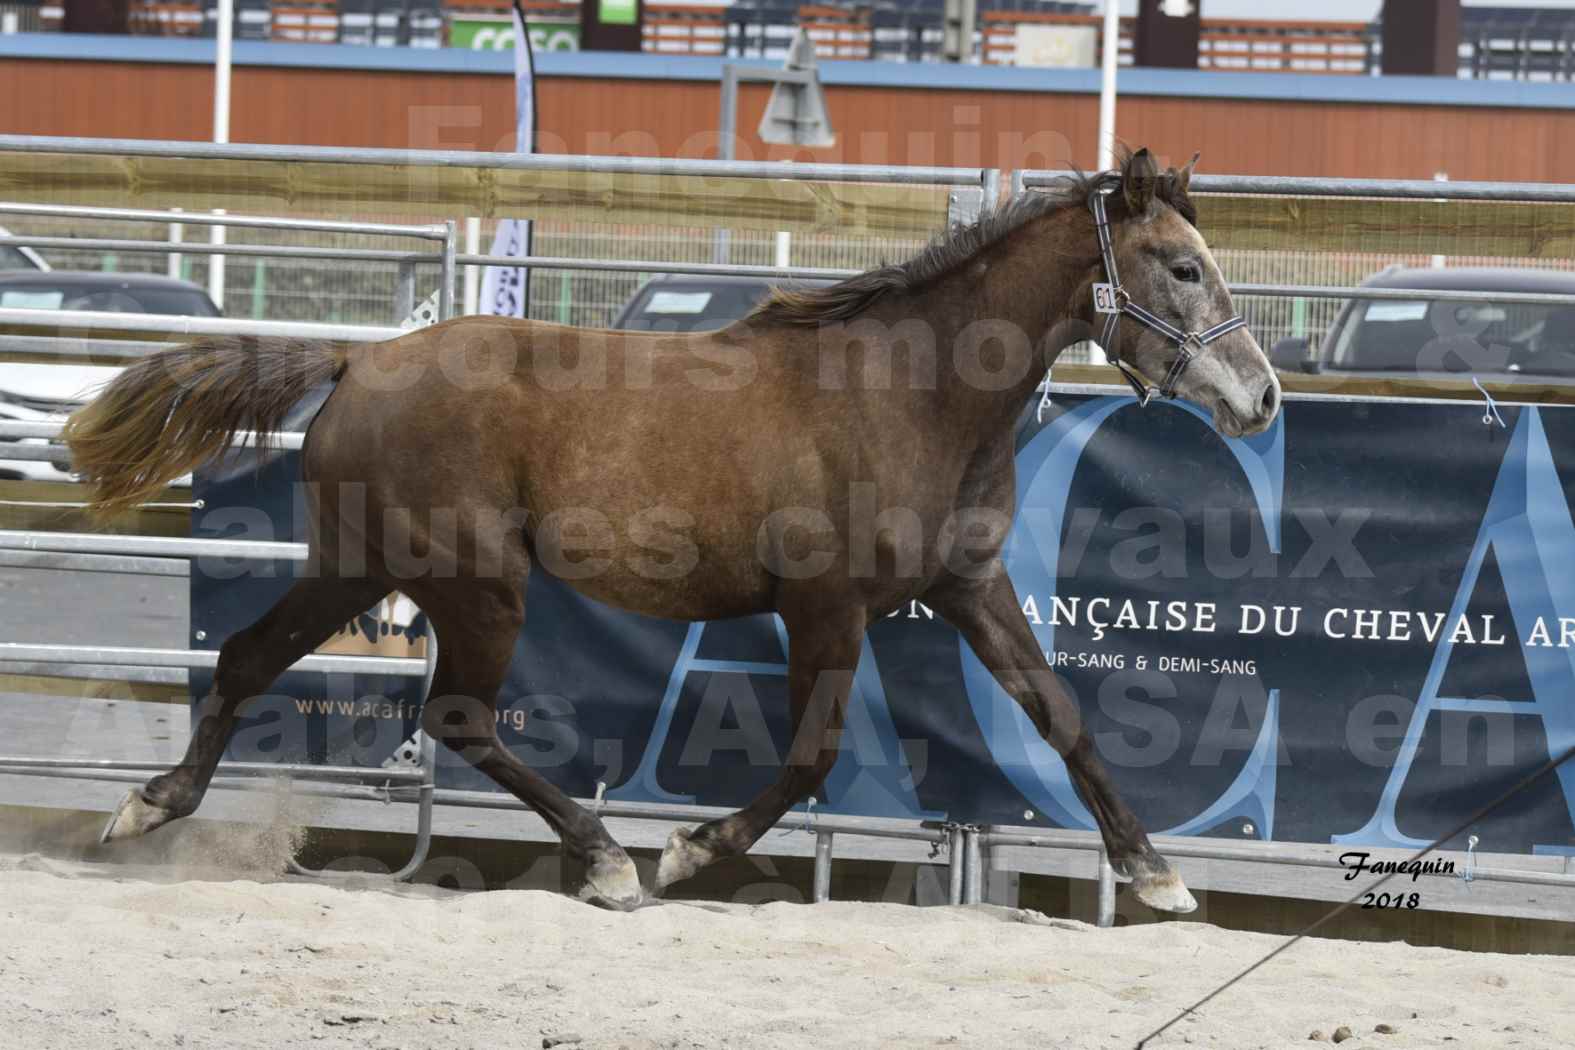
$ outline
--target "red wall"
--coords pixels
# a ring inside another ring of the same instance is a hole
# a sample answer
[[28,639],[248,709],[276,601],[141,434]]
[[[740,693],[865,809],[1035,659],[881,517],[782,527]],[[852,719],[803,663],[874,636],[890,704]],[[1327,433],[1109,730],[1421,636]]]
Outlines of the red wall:
[[[1453,179],[1568,181],[1575,179],[1575,110],[1128,96],[1121,98],[1119,129],[1124,140],[1178,161],[1201,149],[1206,172],[1427,179],[1442,170]],[[840,144],[829,151],[764,148],[753,135],[769,89],[748,84],[741,95],[739,156],[846,162],[1040,167],[1089,166],[1094,155],[1098,103],[1092,95],[900,87],[828,86],[828,107]],[[511,143],[511,79],[496,73],[404,72],[242,66],[234,71],[232,141],[406,148],[507,149]],[[205,140],[210,134],[211,70],[204,65],[0,58],[0,132],[22,134]],[[719,90],[707,82],[542,77],[539,86],[541,151],[714,156]]]

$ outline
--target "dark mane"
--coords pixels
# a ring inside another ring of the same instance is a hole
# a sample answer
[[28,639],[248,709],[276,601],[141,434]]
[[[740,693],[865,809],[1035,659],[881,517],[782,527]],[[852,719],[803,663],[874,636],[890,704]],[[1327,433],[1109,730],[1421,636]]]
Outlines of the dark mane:
[[[810,325],[853,318],[888,292],[915,292],[953,271],[1030,222],[1070,207],[1085,208],[1093,191],[1118,179],[1113,173],[1088,174],[1075,171],[1048,187],[1019,195],[970,224],[956,224],[911,259],[899,264],[885,264],[827,287],[810,289],[774,288],[768,298],[746,319],[752,322]],[[1188,222],[1196,225],[1196,210],[1173,169],[1158,175],[1154,197],[1175,209]],[[1126,207],[1119,192],[1111,195],[1109,212],[1112,223],[1126,217]],[[1119,162],[1125,168],[1126,155]]]

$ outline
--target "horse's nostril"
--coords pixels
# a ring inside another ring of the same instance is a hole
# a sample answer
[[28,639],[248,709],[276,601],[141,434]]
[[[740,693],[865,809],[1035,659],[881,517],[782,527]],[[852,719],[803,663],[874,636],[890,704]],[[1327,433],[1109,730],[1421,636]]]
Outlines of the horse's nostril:
[[1278,393],[1276,384],[1271,381],[1266,384],[1260,405],[1261,414],[1263,418],[1272,418],[1277,410],[1278,400]]

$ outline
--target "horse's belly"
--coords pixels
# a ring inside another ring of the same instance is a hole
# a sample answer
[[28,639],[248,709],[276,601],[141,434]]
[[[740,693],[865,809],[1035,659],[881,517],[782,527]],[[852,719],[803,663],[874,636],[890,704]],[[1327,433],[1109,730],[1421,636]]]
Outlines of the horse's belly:
[[753,537],[742,535],[713,535],[684,526],[686,518],[666,518],[658,511],[631,517],[588,517],[581,525],[567,522],[536,531],[530,540],[534,565],[596,601],[646,615],[681,620],[703,620],[743,615],[772,609],[774,580],[755,553]]

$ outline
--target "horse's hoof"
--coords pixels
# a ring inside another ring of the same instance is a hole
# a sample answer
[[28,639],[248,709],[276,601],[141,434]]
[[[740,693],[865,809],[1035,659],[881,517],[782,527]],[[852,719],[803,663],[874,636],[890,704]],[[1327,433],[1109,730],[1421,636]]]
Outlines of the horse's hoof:
[[602,851],[586,869],[586,884],[581,893],[581,900],[614,911],[632,911],[644,905],[646,900],[636,867],[633,862],[622,849],[616,847]]
[[1156,873],[1140,873],[1132,880],[1133,891],[1138,900],[1155,910],[1181,914],[1189,913],[1197,909],[1197,902],[1186,888],[1179,875],[1172,870]]
[[167,823],[176,816],[172,811],[150,804],[143,799],[139,791],[133,789],[121,801],[105,826],[99,838],[100,844],[139,837]]
[[693,830],[680,827],[671,833],[659,862],[656,883],[656,891],[659,895],[669,886],[693,875],[715,859],[711,851],[693,842]]

